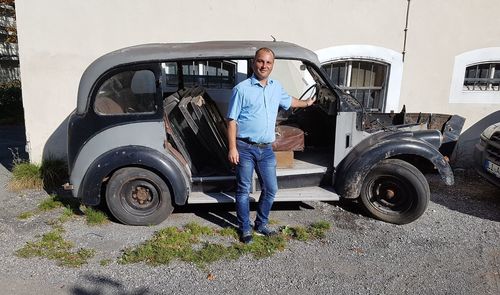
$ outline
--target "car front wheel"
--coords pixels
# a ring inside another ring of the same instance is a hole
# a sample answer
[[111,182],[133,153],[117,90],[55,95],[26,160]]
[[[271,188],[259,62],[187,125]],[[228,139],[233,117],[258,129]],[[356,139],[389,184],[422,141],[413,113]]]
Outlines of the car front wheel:
[[404,161],[397,159],[386,159],[377,164],[368,174],[363,183],[360,198],[362,203],[367,211],[376,218],[390,223],[401,224],[409,223],[419,218],[426,211],[430,197],[430,190],[426,179],[422,173],[414,166]]
[[111,177],[106,188],[106,201],[109,209],[113,216],[119,221],[125,224],[132,225],[153,225],[158,224],[165,220],[173,210],[169,187],[158,175],[148,170],[136,167],[128,167],[117,170]]

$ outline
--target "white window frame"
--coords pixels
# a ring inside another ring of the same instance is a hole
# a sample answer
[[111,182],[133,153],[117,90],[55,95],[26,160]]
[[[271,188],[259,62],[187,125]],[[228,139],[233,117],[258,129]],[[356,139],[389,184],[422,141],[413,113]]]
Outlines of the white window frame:
[[325,48],[315,51],[321,63],[327,63],[345,60],[355,60],[378,61],[389,64],[389,70],[387,87],[386,91],[387,93],[385,105],[383,112],[399,112],[400,107],[399,106],[402,80],[403,68],[402,54],[393,50],[387,48],[369,45],[344,45]]
[[460,103],[483,104],[500,104],[500,91],[468,90],[463,89],[466,68],[471,65],[483,63],[491,63],[500,62],[500,47],[492,47],[488,48],[485,48],[469,51],[456,56],[452,75],[452,79],[450,88],[449,103]]

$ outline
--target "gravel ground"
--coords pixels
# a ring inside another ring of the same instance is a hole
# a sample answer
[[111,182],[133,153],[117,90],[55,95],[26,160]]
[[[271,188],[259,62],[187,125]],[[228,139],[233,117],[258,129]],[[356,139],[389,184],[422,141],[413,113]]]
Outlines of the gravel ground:
[[[154,267],[143,264],[120,265],[115,261],[124,247],[136,245],[152,236],[156,230],[169,226],[181,226],[191,221],[217,228],[225,224],[235,223],[235,213],[230,205],[190,206],[178,210],[161,225],[149,227],[132,227],[113,223],[89,228],[81,217],[65,223],[65,238],[74,242],[77,246],[96,249],[96,255],[88,264],[76,269],[58,266],[52,261],[45,259],[23,259],[15,256],[14,251],[52,229],[46,222],[58,215],[60,211],[41,214],[27,220],[16,219],[19,213],[33,209],[48,195],[40,190],[17,193],[0,190],[1,209],[0,216],[0,293],[7,294],[268,294],[500,294],[500,191],[473,173],[463,173],[456,176],[457,186],[449,187],[441,183],[438,175],[427,175],[432,191],[430,207],[421,218],[412,224],[400,226],[385,223],[366,217],[352,204],[312,202],[306,203],[276,204],[270,217],[281,225],[306,225],[319,220],[326,220],[333,225],[324,240],[303,242],[291,241],[285,250],[271,257],[257,260],[250,256],[244,256],[235,261],[221,261],[210,265],[207,270],[201,270],[193,265],[181,262],[174,262],[168,265]],[[0,185],[4,185],[10,176],[9,172],[0,165]],[[108,266],[100,266],[101,259],[114,259]]]

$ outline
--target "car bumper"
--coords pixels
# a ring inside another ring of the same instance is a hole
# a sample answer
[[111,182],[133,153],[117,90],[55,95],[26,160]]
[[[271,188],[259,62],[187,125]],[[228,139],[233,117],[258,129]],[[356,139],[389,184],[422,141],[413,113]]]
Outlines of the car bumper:
[[490,182],[496,186],[500,187],[500,159],[497,153],[492,153],[492,149],[498,151],[500,154],[500,149],[497,149],[491,145],[488,141],[481,139],[479,143],[475,145],[474,154],[474,166],[476,171]]

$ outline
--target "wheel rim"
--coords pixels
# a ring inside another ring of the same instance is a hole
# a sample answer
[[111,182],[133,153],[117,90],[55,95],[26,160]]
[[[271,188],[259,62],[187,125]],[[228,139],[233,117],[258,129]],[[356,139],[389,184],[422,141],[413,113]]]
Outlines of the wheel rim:
[[413,187],[406,179],[392,175],[384,175],[386,176],[381,176],[373,180],[369,185],[369,197],[368,199],[373,208],[385,214],[400,214],[409,211],[413,206],[413,197],[416,193]]
[[123,184],[120,189],[120,200],[124,209],[130,214],[139,215],[149,215],[156,211],[156,210],[160,205],[161,200],[160,191],[156,185],[144,179],[131,179]]

